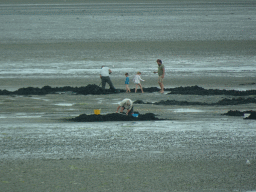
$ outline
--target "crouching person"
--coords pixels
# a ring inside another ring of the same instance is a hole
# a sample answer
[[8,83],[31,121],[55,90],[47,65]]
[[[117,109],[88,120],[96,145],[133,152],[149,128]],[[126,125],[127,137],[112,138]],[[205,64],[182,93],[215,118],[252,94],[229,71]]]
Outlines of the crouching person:
[[120,113],[122,113],[125,108],[127,110],[126,115],[132,115],[133,113],[133,104],[132,100],[131,100],[127,98],[123,100],[122,100],[117,108],[117,111],[116,112],[117,114],[120,108]]

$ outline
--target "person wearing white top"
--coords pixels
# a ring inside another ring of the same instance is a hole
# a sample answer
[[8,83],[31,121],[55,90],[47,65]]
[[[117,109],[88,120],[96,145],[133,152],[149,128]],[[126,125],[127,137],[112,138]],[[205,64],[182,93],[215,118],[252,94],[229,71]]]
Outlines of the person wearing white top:
[[140,86],[142,94],[143,92],[144,94],[142,86],[140,82],[141,81],[146,81],[142,79],[141,80],[140,74],[141,76],[141,72],[137,72],[137,73],[134,78],[133,80],[136,85],[135,92],[136,94],[138,86]]
[[108,67],[102,66],[100,73],[100,77],[102,81],[102,85],[103,93],[105,93],[105,87],[106,83],[108,83],[110,87],[111,90],[114,91],[115,91],[115,87],[114,87],[112,82],[109,76],[109,74],[113,73],[112,72]]
[[127,109],[126,115],[134,113],[133,112],[133,103],[131,99],[125,98],[127,99],[125,99],[120,102],[118,107],[116,112],[117,114],[120,108],[120,113],[122,113],[124,109]]

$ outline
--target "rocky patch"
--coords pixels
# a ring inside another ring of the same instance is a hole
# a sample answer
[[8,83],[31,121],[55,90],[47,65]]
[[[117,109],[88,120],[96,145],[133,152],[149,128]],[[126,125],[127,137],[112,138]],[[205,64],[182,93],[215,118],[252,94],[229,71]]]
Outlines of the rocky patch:
[[81,122],[96,122],[113,121],[144,121],[159,120],[163,120],[158,118],[157,118],[155,114],[151,113],[142,114],[138,114],[138,117],[128,116],[124,114],[116,113],[110,113],[112,114],[100,115],[90,115],[82,114],[77,117],[70,119],[70,121]]
[[215,103],[196,102],[183,101],[169,100],[165,100],[167,101],[162,100],[158,102],[153,103],[149,102],[145,102],[141,100],[138,100],[134,101],[134,104],[146,104],[163,105],[178,105],[182,106],[193,105],[209,106],[220,105],[236,105],[252,103],[256,103],[256,99],[254,98],[246,98],[238,97],[240,98],[236,98],[228,99],[226,98],[219,101]]
[[[95,95],[106,94],[113,94],[125,92],[125,90],[123,89],[116,89],[115,91],[109,90],[111,89],[106,89],[106,91],[104,94],[102,88],[97,85],[93,84],[89,84],[89,85],[82,87],[72,87],[68,86],[62,87],[55,87],[45,86],[41,88],[35,87],[33,87],[21,88],[15,91],[1,90],[0,91],[0,95],[36,95],[57,94],[66,92],[70,92],[74,94],[79,94],[86,95],[91,94]],[[229,90],[209,89],[205,89],[196,85],[194,86],[183,87],[171,88],[167,88],[166,87],[165,92],[170,92],[167,94],[173,94],[194,95],[222,95],[243,96],[256,95],[256,90],[239,91],[237,90]],[[144,92],[150,93],[155,92],[159,92],[160,89],[156,87],[151,87],[147,88],[143,88]],[[134,89],[131,89],[132,92],[134,92]],[[140,89],[138,89],[138,94],[140,91]]]
[[251,111],[253,110],[247,111],[241,111],[235,110],[231,110],[229,111],[226,113],[225,113],[221,115],[232,116],[244,116],[245,113],[250,114],[249,116],[244,118],[245,119],[256,119],[256,111]]

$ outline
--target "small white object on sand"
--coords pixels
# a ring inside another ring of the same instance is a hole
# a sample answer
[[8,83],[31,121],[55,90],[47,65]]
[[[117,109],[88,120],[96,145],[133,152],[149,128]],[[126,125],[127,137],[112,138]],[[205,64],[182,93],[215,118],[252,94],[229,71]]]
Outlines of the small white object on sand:
[[246,165],[250,165],[251,164],[249,160],[247,158]]

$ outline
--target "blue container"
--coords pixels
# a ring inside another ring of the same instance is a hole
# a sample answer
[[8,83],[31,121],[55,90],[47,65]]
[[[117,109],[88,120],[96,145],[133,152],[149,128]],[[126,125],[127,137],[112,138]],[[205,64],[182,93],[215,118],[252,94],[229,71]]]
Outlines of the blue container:
[[133,117],[138,117],[138,114],[134,114],[136,113],[132,114]]

